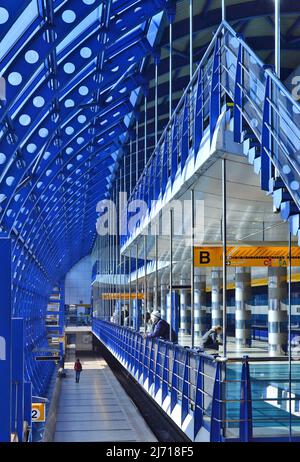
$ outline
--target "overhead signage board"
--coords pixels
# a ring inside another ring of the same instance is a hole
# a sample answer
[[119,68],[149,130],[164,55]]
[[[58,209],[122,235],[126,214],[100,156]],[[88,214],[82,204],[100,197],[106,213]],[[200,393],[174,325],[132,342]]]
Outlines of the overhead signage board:
[[59,361],[61,358],[62,357],[57,355],[54,355],[50,356],[36,356],[35,359],[37,361]]
[[45,405],[45,403],[32,403],[32,422],[45,422],[46,418]]
[[[285,267],[289,266],[289,252],[288,247],[249,246],[229,246],[227,249],[227,255],[226,262],[227,266],[238,267]],[[194,247],[194,267],[223,267],[223,251],[222,247]],[[292,266],[300,266],[300,247],[292,247]]]
[[102,299],[105,300],[120,300],[118,299],[126,300],[132,299],[137,299],[135,298],[142,299],[144,298],[144,295],[142,293],[138,293],[136,297],[136,293],[130,293],[132,294],[126,293],[103,293],[102,295]]

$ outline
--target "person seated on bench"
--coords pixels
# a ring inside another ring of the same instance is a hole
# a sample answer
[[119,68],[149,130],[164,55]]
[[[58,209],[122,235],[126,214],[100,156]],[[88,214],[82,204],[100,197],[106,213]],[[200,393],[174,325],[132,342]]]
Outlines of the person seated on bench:
[[200,342],[200,346],[205,349],[212,349],[217,350],[219,349],[219,345],[223,345],[222,344],[220,336],[222,332],[222,327],[218,325],[218,326],[213,327],[203,335]]
[[[165,340],[170,340],[170,326],[168,322],[162,319],[161,320],[161,315],[159,311],[153,311],[150,316],[151,316],[151,321],[153,325],[152,332],[144,335],[144,338],[161,338]],[[177,336],[174,330],[172,328],[171,332],[172,338],[172,342],[177,342]]]

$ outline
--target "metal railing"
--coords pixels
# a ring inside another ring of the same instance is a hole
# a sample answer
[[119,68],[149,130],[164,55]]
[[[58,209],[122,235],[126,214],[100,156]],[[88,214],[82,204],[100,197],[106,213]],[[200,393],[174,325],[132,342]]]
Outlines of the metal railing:
[[[148,211],[151,211],[151,201],[163,196],[169,181],[173,185],[177,172],[184,169],[188,157],[192,155],[196,159],[202,140],[209,138],[211,142],[223,105],[227,102],[233,103],[234,138],[235,142],[243,142],[247,136],[256,139],[260,149],[261,185],[264,190],[269,190],[269,181],[272,176],[272,165],[278,170],[294,202],[300,207],[300,169],[299,165],[300,151],[300,106],[276,76],[270,66],[266,66],[256,55],[239,35],[224,20],[217,30],[192,79],[183,94],[156,146],[130,196],[130,200],[140,199],[148,202]],[[130,235],[122,237],[122,246],[126,243]]]
[[[294,364],[293,394],[287,393],[288,369],[287,358],[282,357],[274,358],[269,357],[253,358],[246,357],[224,358],[213,356],[158,339],[144,339],[141,334],[130,329],[93,318],[93,332],[105,346],[120,362],[127,370],[151,395],[162,407],[169,399],[169,414],[171,418],[175,407],[180,409],[180,422],[175,422],[181,427],[187,417],[192,421],[193,430],[189,437],[193,440],[197,439],[198,432],[203,428],[207,431],[210,441],[220,441],[230,440],[247,441],[264,440],[271,436],[283,439],[290,437],[292,432],[292,439],[298,441],[300,437],[300,413],[296,413],[300,403],[300,364]],[[295,392],[299,382],[299,395]],[[277,388],[277,395],[273,396]]]

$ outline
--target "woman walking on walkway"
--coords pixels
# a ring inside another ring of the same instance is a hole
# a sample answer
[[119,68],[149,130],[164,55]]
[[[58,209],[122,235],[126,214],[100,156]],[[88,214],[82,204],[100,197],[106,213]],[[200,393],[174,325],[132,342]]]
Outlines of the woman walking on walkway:
[[78,357],[74,365],[75,374],[76,382],[77,383],[79,383],[80,378],[80,374],[82,370],[82,366],[79,359]]

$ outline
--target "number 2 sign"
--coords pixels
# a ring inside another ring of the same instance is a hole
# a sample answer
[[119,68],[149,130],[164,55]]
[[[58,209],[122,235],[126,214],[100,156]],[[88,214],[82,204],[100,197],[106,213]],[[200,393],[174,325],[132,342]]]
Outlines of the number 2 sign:
[[45,422],[45,404],[43,403],[32,403],[32,422]]

